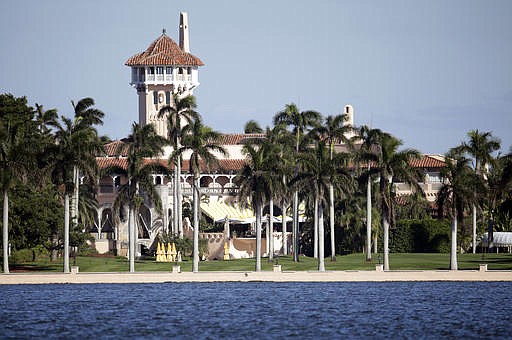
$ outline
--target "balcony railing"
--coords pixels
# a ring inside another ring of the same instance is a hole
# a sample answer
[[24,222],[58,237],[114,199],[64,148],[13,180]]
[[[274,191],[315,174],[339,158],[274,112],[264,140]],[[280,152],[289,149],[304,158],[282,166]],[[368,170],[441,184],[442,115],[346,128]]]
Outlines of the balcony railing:
[[[200,194],[203,195],[216,196],[220,196],[229,195],[234,196],[238,194],[239,190],[240,189],[232,187],[228,188],[207,188],[204,187],[200,188]],[[187,187],[183,188],[183,186],[181,190],[183,196],[184,195],[190,196],[193,194],[192,187]],[[172,189],[169,193],[170,196],[174,195],[173,194]]]
[[145,81],[150,82],[160,82],[185,81],[192,81],[192,75],[176,74],[161,74],[133,75],[132,73],[132,83],[145,82]]

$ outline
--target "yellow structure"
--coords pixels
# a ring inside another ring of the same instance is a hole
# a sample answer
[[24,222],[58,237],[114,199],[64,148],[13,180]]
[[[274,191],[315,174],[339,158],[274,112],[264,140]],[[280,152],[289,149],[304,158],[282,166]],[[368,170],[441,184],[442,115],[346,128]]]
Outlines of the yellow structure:
[[177,253],[175,244],[173,241],[170,253],[171,259],[172,262],[176,262],[177,258]]
[[229,246],[228,242],[225,242],[224,245],[224,255],[223,259],[225,260],[229,260],[230,259],[229,256]]
[[156,262],[162,262],[162,247],[160,241],[157,245],[157,251]]

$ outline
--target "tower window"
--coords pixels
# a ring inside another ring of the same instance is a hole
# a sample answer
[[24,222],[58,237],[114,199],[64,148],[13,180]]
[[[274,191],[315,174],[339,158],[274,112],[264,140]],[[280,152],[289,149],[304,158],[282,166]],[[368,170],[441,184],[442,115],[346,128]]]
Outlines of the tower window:
[[158,67],[156,68],[157,74],[163,74],[163,67]]
[[347,114],[349,113],[349,108],[347,105],[345,109]]
[[166,67],[166,74],[172,74],[172,67]]
[[154,74],[155,70],[154,71],[154,67],[149,67],[148,70],[148,74]]

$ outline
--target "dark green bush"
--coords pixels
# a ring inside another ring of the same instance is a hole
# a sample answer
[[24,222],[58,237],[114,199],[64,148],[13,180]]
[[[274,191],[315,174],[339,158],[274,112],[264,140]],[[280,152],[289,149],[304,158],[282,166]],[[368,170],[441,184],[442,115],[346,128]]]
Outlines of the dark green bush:
[[447,221],[427,219],[421,220],[402,220],[398,221],[395,228],[391,229],[390,234],[390,251],[399,253],[412,252],[416,252],[431,253],[435,252],[444,253],[449,252],[450,225]]

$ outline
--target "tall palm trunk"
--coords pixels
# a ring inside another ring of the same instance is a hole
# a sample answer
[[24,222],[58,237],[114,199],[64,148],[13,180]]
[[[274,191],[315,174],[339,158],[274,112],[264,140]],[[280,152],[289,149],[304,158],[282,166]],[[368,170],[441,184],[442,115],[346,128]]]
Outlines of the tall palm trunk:
[[175,235],[179,235],[178,213],[178,185],[180,185],[179,180],[177,165],[175,164],[174,178],[173,203],[173,234]]
[[318,199],[315,195],[314,204],[314,229],[313,244],[314,252],[313,256],[314,258],[318,258],[318,243],[319,245],[318,238],[318,227],[319,229],[318,223],[319,225],[318,218]]
[[70,217],[70,204],[69,193],[66,192],[64,196],[64,209],[65,207],[64,216],[64,220],[65,218],[64,225],[64,258],[63,271],[64,273],[68,273],[70,272],[69,261],[69,237],[70,227],[69,223]]
[[177,189],[177,216],[178,222],[179,238],[183,240],[184,232],[183,227],[182,206],[182,201],[181,180],[181,157],[179,160],[178,158],[177,173],[178,184]]
[[298,262],[299,261],[298,240],[298,232],[299,226],[298,228],[299,223],[298,218],[298,192],[296,191],[294,192],[293,207],[293,219],[292,228],[293,258],[294,262]]
[[457,223],[458,225],[457,216],[457,212],[455,208],[454,210],[454,215],[451,226],[451,237],[450,258],[450,270],[456,270],[458,269],[457,258]]
[[372,223],[371,202],[371,179],[372,178],[368,177],[367,188],[367,204],[366,209],[367,207],[366,230],[366,259],[367,261],[371,261],[371,239]]
[[129,270],[131,273],[135,272],[135,243],[136,241],[135,236],[136,232],[135,229],[134,208],[131,202],[129,205],[128,217],[128,221],[129,253]]
[[255,271],[259,272],[260,270],[261,272],[261,233],[262,229],[261,222],[261,205],[258,201],[255,205],[256,213],[256,258]]
[[389,270],[389,226],[390,226],[386,209],[383,209],[382,217],[383,231],[383,237],[384,259],[384,270]]
[[[472,251],[474,255],[476,252],[476,244],[477,224],[477,213],[476,206],[473,202],[472,209]],[[480,176],[480,163],[478,159],[476,159],[475,162],[475,173]]]
[[9,268],[8,255],[9,257],[8,248],[9,244],[8,239],[8,205],[9,207],[8,198],[8,191],[4,189],[3,194],[3,272],[5,273],[9,273]]
[[477,205],[473,204],[472,209],[472,224],[473,222],[472,229],[472,249],[474,255],[476,252],[476,246],[477,226],[477,215],[476,206]]
[[79,170],[75,165],[73,168],[73,182],[74,184],[73,197],[71,201],[71,206],[70,210],[71,218],[71,225],[73,226],[78,223],[78,215],[79,193]]
[[318,270],[322,272],[325,271],[325,263],[324,254],[325,256],[324,247],[324,220],[323,205],[320,203],[318,206],[318,232],[319,236],[318,241],[319,245],[318,264]]
[[268,258],[270,262],[273,261],[274,245],[274,235],[273,220],[274,216],[273,205],[273,200],[274,199],[270,198],[269,205],[269,215],[270,213],[269,222],[269,228],[268,233],[269,241]]
[[281,216],[282,220],[282,252],[283,256],[288,254],[287,227],[286,217],[287,205],[285,201],[286,200],[283,200],[282,207],[282,212]]
[[334,189],[332,184],[329,184],[329,192],[330,212],[329,210],[330,216],[329,214],[330,222],[330,231],[331,237],[330,235],[331,247],[331,261],[336,261],[335,237],[334,218]]
[[199,177],[194,174],[193,183],[193,217],[194,221],[193,240],[193,272],[198,272],[199,256],[199,197]]

